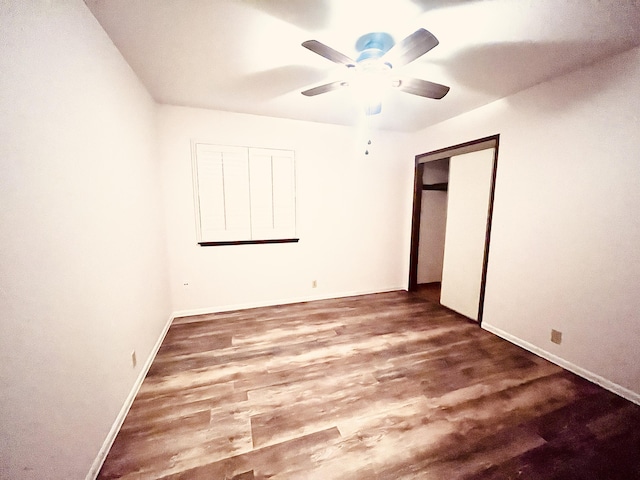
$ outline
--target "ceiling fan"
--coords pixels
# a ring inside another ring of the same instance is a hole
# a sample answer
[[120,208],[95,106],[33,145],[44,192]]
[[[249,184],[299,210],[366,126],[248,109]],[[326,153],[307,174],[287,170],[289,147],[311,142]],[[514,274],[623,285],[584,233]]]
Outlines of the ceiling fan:
[[345,65],[348,69],[347,78],[312,88],[301,92],[306,96],[313,96],[350,86],[359,91],[365,100],[366,114],[371,115],[381,112],[380,92],[389,87],[396,88],[401,91],[428,98],[441,99],[448,93],[450,87],[424,80],[399,76],[395,74],[394,69],[401,67],[415,60],[435,47],[439,43],[435,36],[422,27],[396,45],[390,33],[374,32],[363,35],[356,41],[356,49],[359,53],[356,61],[317,40],[309,40],[302,43],[304,47],[325,58],[336,63]]

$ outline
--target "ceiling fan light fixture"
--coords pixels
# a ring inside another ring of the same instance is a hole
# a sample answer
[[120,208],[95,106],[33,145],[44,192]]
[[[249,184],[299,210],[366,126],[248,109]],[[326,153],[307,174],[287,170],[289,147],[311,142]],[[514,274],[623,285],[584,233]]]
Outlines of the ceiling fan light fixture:
[[354,95],[359,102],[364,105],[367,115],[373,115],[381,113],[381,106],[383,99],[391,84],[391,67],[379,59],[372,59],[358,63],[354,70],[352,79],[349,83],[353,88]]
[[448,93],[449,87],[424,80],[413,78],[392,76],[391,72],[417,59],[438,45],[438,39],[425,29],[420,28],[396,45],[390,34],[382,32],[374,32],[363,35],[356,41],[356,50],[360,53],[356,61],[316,40],[303,41],[302,46],[333,62],[344,65],[347,69],[347,80],[336,81],[306,90],[301,93],[306,96],[313,96],[336,90],[344,86],[350,86],[363,105],[368,115],[378,114],[381,110],[382,96],[393,87],[401,91],[426,98],[441,99]]

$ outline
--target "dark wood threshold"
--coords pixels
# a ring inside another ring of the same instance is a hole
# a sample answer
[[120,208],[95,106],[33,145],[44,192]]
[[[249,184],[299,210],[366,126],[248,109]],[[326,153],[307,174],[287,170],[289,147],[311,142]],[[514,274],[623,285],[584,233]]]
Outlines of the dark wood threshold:
[[441,286],[441,282],[431,282],[427,283],[422,283],[417,285],[416,294],[420,297],[439,305],[441,305],[440,300]]
[[299,238],[291,238],[287,239],[279,239],[257,240],[226,241],[206,242],[197,242],[201,246],[221,246],[238,245],[261,244],[293,243],[297,243],[299,240]]

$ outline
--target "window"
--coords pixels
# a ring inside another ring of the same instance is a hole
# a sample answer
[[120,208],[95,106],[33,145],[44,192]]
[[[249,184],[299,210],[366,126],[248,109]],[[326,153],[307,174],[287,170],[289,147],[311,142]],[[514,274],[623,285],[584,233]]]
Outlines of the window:
[[296,242],[295,164],[294,151],[214,145],[194,142],[193,153],[193,166],[198,244],[203,245],[220,245],[250,243]]

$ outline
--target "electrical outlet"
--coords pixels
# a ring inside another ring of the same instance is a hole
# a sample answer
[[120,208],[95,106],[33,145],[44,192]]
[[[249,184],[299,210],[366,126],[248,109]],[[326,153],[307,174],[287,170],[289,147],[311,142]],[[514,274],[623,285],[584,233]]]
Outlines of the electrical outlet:
[[131,354],[132,367],[135,368],[137,364],[137,359],[135,349]]
[[562,341],[562,332],[552,329],[551,332],[551,342],[560,345]]
[[318,281],[314,280],[312,282],[312,288],[317,288],[317,282]]

